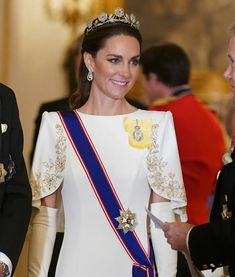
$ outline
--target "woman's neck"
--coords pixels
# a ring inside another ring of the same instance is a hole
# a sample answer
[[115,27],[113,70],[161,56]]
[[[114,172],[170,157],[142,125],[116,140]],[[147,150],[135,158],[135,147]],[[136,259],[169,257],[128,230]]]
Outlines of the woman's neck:
[[125,114],[133,112],[137,110],[135,106],[130,105],[125,98],[116,100],[110,99],[110,101],[98,101],[94,99],[90,98],[89,98],[87,102],[81,107],[78,110],[83,113],[94,115],[118,115]]

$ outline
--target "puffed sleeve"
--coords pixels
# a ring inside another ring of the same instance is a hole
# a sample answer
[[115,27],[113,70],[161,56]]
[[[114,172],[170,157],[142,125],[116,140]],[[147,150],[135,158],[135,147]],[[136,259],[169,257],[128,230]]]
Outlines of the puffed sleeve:
[[147,158],[148,175],[148,179],[151,187],[154,192],[159,195],[171,201],[171,206],[174,213],[179,215],[182,221],[187,221],[186,206],[186,195],[184,186],[183,181],[182,173],[177,144],[173,120],[171,112],[163,112],[161,119],[154,119],[152,130],[152,137],[153,143],[149,150]]
[[64,130],[62,125],[56,112],[43,112],[41,124],[34,155],[31,174],[31,178],[30,183],[31,183],[33,198],[33,206],[39,207],[41,202],[40,199],[51,194],[57,190],[60,186],[63,181],[63,178],[66,160],[66,138]]

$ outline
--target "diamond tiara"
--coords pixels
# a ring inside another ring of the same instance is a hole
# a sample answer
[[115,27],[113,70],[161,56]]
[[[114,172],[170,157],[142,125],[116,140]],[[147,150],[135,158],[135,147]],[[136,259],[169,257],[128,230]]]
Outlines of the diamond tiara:
[[129,15],[125,13],[123,8],[116,8],[114,12],[114,14],[101,13],[96,19],[88,21],[86,30],[86,34],[103,25],[110,23],[122,23],[127,24],[133,27],[138,30],[139,30],[140,23],[136,19],[134,15],[132,14]]

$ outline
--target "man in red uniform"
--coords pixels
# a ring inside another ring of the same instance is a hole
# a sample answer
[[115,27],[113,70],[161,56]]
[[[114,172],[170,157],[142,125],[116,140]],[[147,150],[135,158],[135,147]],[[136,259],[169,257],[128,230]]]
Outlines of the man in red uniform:
[[173,115],[181,162],[188,203],[187,208],[189,222],[193,224],[198,224],[207,222],[209,217],[208,199],[215,185],[217,174],[222,164],[222,156],[225,151],[225,144],[223,132],[220,123],[214,114],[194,96],[188,84],[190,73],[190,62],[185,52],[177,45],[170,43],[166,43],[149,48],[142,54],[141,61],[143,76],[143,82],[145,89],[149,96],[151,104],[149,110],[172,111]]
[[[190,62],[187,55],[182,48],[175,44],[171,43],[167,43],[154,46],[148,49],[142,54],[140,62],[142,66],[143,80],[144,88],[150,99],[150,110],[165,111],[171,111],[173,115],[183,175],[187,198],[187,210],[189,223],[194,224],[201,224],[209,221],[209,213],[208,200],[214,188],[217,174],[222,164],[222,156],[225,151],[225,142],[223,132],[219,121],[216,117],[214,113],[195,97],[188,84],[190,75]],[[184,260],[180,254],[179,259],[178,270],[179,276],[191,276]]]

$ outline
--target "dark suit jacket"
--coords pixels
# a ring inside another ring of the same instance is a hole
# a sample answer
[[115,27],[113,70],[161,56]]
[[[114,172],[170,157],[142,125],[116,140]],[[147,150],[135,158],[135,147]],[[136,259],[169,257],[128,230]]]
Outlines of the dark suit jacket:
[[[192,259],[199,269],[205,269],[209,268],[213,269],[220,266],[229,265],[230,267],[230,276],[235,276],[235,158],[235,151],[232,155],[233,158],[233,162],[225,165],[222,169],[217,183],[215,196],[210,218],[210,223],[196,226],[191,231],[189,237],[189,247]],[[224,210],[226,214],[226,208],[228,217],[227,219],[223,218],[221,214]]]
[[7,181],[0,183],[0,252],[3,252],[11,260],[14,272],[19,256],[22,249],[30,218],[31,214],[31,190],[22,152],[23,150],[23,135],[19,117],[18,109],[15,96],[13,91],[4,85],[0,83],[0,96],[1,106],[0,115],[1,119],[0,123],[7,124],[7,128],[6,132],[2,133],[0,128],[1,147],[0,154],[0,163],[4,163],[4,168],[8,170],[8,174],[6,177]]

